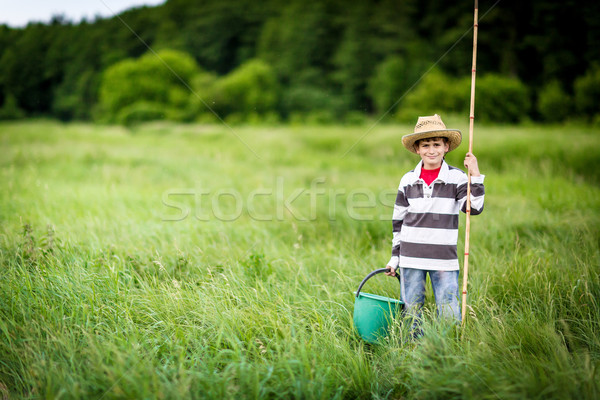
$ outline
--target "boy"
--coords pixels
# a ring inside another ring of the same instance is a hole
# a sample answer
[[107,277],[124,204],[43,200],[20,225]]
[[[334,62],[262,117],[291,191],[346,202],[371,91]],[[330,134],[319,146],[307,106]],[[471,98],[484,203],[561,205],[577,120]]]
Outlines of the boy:
[[[429,272],[439,316],[460,322],[461,316],[459,301],[459,264],[457,255],[458,219],[459,210],[466,211],[467,175],[461,170],[448,165],[444,159],[446,153],[458,147],[462,139],[460,131],[447,129],[438,114],[433,116],[419,117],[413,133],[402,137],[403,145],[410,151],[419,155],[421,160],[415,169],[405,174],[401,179],[393,213],[393,235],[392,256],[386,267],[390,271],[385,274],[394,277],[399,266],[402,300],[405,305],[405,313],[414,319],[413,330],[413,335],[417,336],[421,333],[414,331],[418,326],[421,308],[424,302],[426,277]],[[484,201],[484,175],[480,175],[476,157],[471,153],[467,153],[464,162],[471,175],[471,216],[482,213]]]

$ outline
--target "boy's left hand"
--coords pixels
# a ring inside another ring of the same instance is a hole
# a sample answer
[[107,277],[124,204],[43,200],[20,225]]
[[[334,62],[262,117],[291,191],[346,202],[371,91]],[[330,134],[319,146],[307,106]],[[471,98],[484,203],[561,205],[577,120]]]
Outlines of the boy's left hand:
[[465,158],[464,162],[464,166],[467,168],[470,173],[471,176],[481,176],[480,172],[478,168],[477,158],[471,152],[467,152]]

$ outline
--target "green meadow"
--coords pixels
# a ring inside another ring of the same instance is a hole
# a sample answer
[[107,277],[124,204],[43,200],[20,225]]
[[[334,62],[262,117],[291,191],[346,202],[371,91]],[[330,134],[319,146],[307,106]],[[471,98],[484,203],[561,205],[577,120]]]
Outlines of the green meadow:
[[[463,328],[444,325],[434,319],[432,292],[428,292],[424,338],[406,341],[401,320],[395,320],[390,334],[380,345],[365,344],[353,329],[354,290],[366,274],[387,264],[391,248],[391,213],[399,178],[419,160],[401,147],[400,136],[412,131],[412,125],[318,126],[237,126],[152,123],[129,128],[45,121],[0,123],[0,398],[321,399],[567,399],[592,399],[600,397],[600,129],[583,126],[476,126],[474,148],[486,185],[485,211],[471,220],[468,314]],[[362,290],[398,298],[398,282],[379,274]],[[450,164],[461,167],[467,140],[447,157]],[[468,119],[445,118],[446,124],[468,134]]]

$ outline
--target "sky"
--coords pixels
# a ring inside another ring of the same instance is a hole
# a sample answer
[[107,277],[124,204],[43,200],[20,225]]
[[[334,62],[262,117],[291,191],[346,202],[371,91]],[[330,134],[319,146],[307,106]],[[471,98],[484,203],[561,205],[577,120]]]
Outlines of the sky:
[[85,17],[90,21],[97,16],[110,17],[123,11],[130,8],[145,5],[156,5],[164,3],[166,0],[0,0],[0,24],[5,24],[14,27],[22,27],[26,26],[28,22],[42,22],[46,23],[50,21],[53,15],[64,15],[67,19],[76,23]]

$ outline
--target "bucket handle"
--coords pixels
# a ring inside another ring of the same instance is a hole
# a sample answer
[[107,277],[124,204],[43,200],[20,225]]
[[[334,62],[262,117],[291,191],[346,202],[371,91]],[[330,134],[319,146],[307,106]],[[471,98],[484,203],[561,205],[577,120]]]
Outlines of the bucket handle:
[[[356,294],[356,296],[358,299],[361,289],[368,279],[369,279],[375,275],[385,272],[391,271],[387,268],[382,268],[373,271],[366,276],[360,284],[358,288]],[[399,273],[398,268],[396,271],[396,276],[401,283]]]

